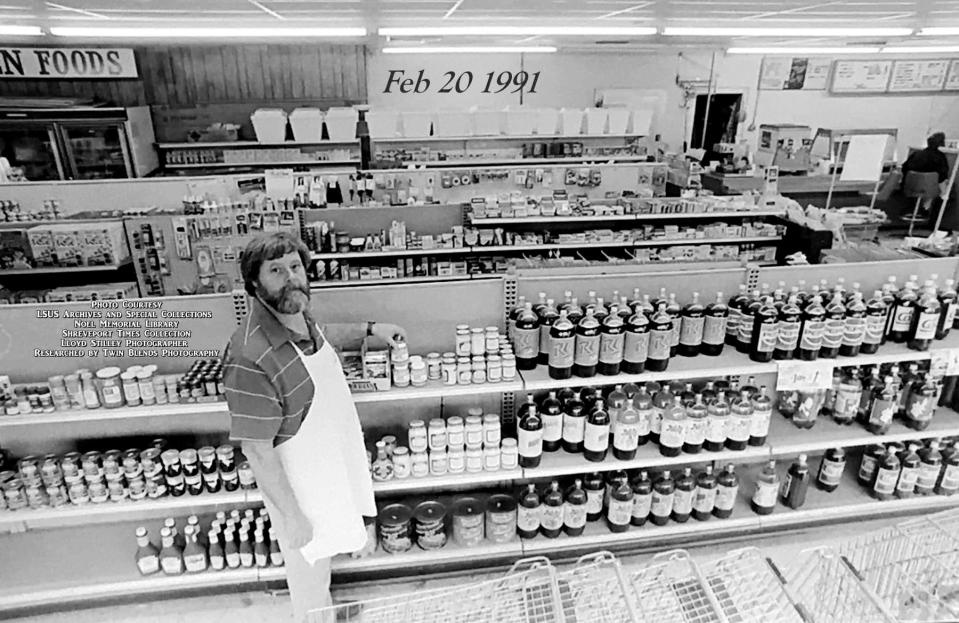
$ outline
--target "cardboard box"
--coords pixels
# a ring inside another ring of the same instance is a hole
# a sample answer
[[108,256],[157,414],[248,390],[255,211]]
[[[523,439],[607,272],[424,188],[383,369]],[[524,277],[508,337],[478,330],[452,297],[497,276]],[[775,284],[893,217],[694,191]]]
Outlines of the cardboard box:
[[389,349],[385,342],[374,337],[369,337],[364,340],[360,351],[344,351],[342,359],[343,365],[348,385],[351,391],[359,393],[363,392],[388,391],[391,386],[391,370]]
[[6,229],[0,230],[0,269],[28,269],[34,267],[34,260],[27,229]]

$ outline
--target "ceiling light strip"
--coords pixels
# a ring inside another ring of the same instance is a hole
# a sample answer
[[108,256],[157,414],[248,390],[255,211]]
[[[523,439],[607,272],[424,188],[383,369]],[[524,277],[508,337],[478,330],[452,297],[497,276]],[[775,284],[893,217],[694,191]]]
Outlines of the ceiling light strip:
[[99,38],[112,39],[151,38],[191,39],[211,38],[215,39],[226,38],[357,38],[366,36],[366,28],[350,27],[307,28],[238,28],[216,27],[194,28],[172,27],[54,27],[49,30],[53,36],[73,38]]
[[959,53],[959,44],[952,46],[889,46],[881,48],[881,52],[885,54],[928,54],[951,53]]
[[42,28],[35,26],[3,25],[0,25],[0,36],[43,36]]
[[654,27],[590,27],[568,26],[462,26],[458,27],[389,27],[379,28],[378,34],[382,36],[397,37],[442,36],[559,36],[644,36],[655,35],[658,30]]
[[445,54],[468,53],[556,53],[558,48],[551,46],[444,46],[414,47],[392,46],[381,49],[384,54]]
[[664,36],[713,37],[816,37],[822,36],[833,37],[856,37],[907,36],[913,33],[912,28],[832,28],[800,27],[773,27],[751,28],[727,27],[664,27],[663,32]]

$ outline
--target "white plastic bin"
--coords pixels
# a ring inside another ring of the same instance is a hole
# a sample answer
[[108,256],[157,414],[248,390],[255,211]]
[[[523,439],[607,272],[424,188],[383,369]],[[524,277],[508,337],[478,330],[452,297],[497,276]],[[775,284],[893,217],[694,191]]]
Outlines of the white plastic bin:
[[399,112],[390,110],[371,110],[366,113],[365,118],[367,122],[370,137],[374,139],[381,138],[391,138],[399,136]]
[[473,110],[474,133],[478,136],[500,136],[503,132],[503,127],[504,111],[500,110]]
[[507,135],[514,136],[521,136],[532,135],[536,126],[538,114],[536,109],[524,108],[516,108],[505,110],[505,130]]
[[586,113],[585,134],[592,135],[605,134],[608,118],[608,110],[603,108],[587,108]]
[[341,107],[331,107],[326,114],[326,122],[327,132],[331,141],[337,141],[348,142],[356,139],[356,128],[358,117],[357,111],[351,108]]
[[582,133],[583,122],[584,118],[584,113],[582,109],[564,109],[560,110],[560,121],[559,132],[561,135],[568,136],[578,135]]
[[289,119],[295,141],[300,142],[319,142],[322,137],[322,126],[324,118],[323,112],[317,108],[312,108],[304,107],[295,109],[289,114]]
[[651,127],[654,116],[654,111],[649,109],[636,109],[632,111],[630,127],[629,131],[636,135],[647,136],[651,134]]
[[435,123],[435,136],[452,137],[471,136],[473,133],[470,113],[466,111],[441,110],[437,112]]
[[541,135],[556,135],[559,129],[559,110],[552,108],[542,108],[536,110],[536,114],[535,133]]
[[625,108],[608,108],[608,134],[625,134],[629,125],[630,117],[630,110]]
[[430,112],[408,111],[403,111],[401,115],[402,128],[404,137],[413,138],[429,137],[433,121],[434,113]]
[[256,109],[251,116],[251,120],[257,140],[262,143],[281,143],[285,141],[287,120],[287,113],[281,109],[264,109]]

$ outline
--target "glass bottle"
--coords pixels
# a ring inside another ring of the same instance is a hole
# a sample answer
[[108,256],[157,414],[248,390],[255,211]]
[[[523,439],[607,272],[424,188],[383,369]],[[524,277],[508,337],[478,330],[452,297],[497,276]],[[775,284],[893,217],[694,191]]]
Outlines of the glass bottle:
[[772,513],[775,507],[780,485],[780,481],[776,469],[775,461],[770,461],[762,470],[758,476],[757,487],[750,503],[752,509],[756,514],[763,515],[767,515]]
[[913,316],[913,321],[907,346],[912,350],[925,351],[929,349],[936,335],[941,314],[941,306],[936,294],[934,284],[927,280],[921,297],[916,304]]
[[609,445],[610,427],[610,421],[608,413],[604,410],[604,400],[597,400],[595,409],[587,416],[584,437],[584,457],[589,461],[600,462],[605,459]]
[[614,376],[619,374],[624,356],[625,340],[625,321],[619,313],[618,305],[613,305],[609,314],[602,319],[599,352],[598,372],[603,375]]
[[800,454],[796,462],[791,465],[783,482],[780,496],[784,505],[790,508],[797,509],[801,507],[805,501],[810,477],[806,454]]
[[183,564],[182,551],[179,546],[175,543],[173,536],[167,528],[161,529],[161,548],[159,556],[160,562],[160,566],[166,575],[180,575],[184,572]]
[[704,445],[708,420],[708,410],[704,403],[702,394],[695,394],[694,403],[686,408],[687,421],[683,447],[683,452],[693,454],[699,453]]
[[861,293],[854,292],[851,299],[846,305],[843,338],[842,336],[839,352],[841,356],[853,357],[858,355],[864,341],[868,310],[866,305],[863,301]]
[[681,475],[676,479],[672,511],[671,515],[672,519],[678,523],[684,523],[688,520],[692,512],[693,502],[696,486],[696,482],[692,474],[692,468],[686,467]]
[[542,513],[540,496],[537,491],[535,483],[529,483],[520,498],[518,503],[517,526],[517,532],[521,538],[528,539],[532,539],[539,533]]
[[633,493],[633,504],[631,520],[631,524],[635,526],[641,526],[646,523],[651,511],[652,499],[652,481],[649,479],[647,471],[643,470],[630,482]]
[[822,346],[825,327],[825,310],[819,297],[814,296],[803,311],[803,322],[800,335],[799,348],[799,358],[808,361],[816,360],[819,356]]
[[563,434],[564,416],[562,404],[558,398],[556,391],[550,391],[547,397],[542,402],[540,406],[541,419],[543,423],[542,446],[543,451],[548,452],[554,452],[560,449],[562,444]]
[[539,466],[543,450],[543,421],[539,415],[536,406],[532,405],[518,423],[517,430],[517,437],[519,457],[518,461],[521,468],[535,468]]
[[377,482],[392,480],[394,476],[394,465],[392,459],[387,455],[387,451],[384,442],[381,440],[376,442],[376,447],[377,455],[372,464],[371,470],[372,476],[372,480]]
[[874,498],[881,500],[888,500],[894,497],[900,476],[900,463],[891,446],[885,450],[885,452],[882,458],[878,463],[872,491]]
[[135,555],[135,560],[139,573],[145,576],[157,573],[160,569],[160,559],[158,550],[150,541],[146,527],[139,527],[136,529],[137,551]]
[[696,488],[692,512],[693,517],[700,521],[706,521],[712,516],[715,506],[717,490],[717,478],[713,473],[713,469],[712,465],[707,464],[703,472],[697,475],[696,480]]
[[757,290],[752,292],[752,296],[741,304],[738,325],[737,350],[742,353],[749,354],[752,348],[752,337],[756,312],[761,308],[763,301],[760,297],[760,292]]
[[723,450],[727,441],[727,433],[730,410],[730,406],[725,397],[725,392],[721,391],[717,394],[716,401],[707,406],[707,421],[706,434],[704,444],[705,449],[709,451],[716,452]]
[[539,333],[539,352],[538,363],[541,365],[548,365],[549,359],[551,341],[550,336],[551,327],[559,317],[559,311],[555,308],[553,299],[548,299],[546,305],[542,308],[538,314]]
[[936,494],[941,495],[953,495],[959,488],[959,441],[955,441],[952,445],[947,447],[942,454],[942,461],[944,468],[940,479],[935,490]]
[[822,346],[819,352],[819,356],[825,358],[835,358],[838,356],[844,332],[846,309],[841,300],[841,296],[834,296],[825,309],[824,328]]
[[906,450],[899,455],[900,468],[900,472],[895,492],[896,497],[903,498],[909,498],[914,496],[916,492],[916,486],[920,470],[921,462],[917,452],[918,446],[914,444],[910,444]]
[[653,484],[652,500],[650,514],[650,520],[656,525],[662,526],[667,524],[672,513],[675,489],[675,484],[671,476],[669,471],[664,471],[660,477]]
[[587,501],[586,494],[582,487],[582,479],[576,479],[573,484],[567,491],[564,506],[564,530],[568,536],[578,536],[582,534],[585,528],[586,522],[586,507]]
[[825,453],[821,461],[819,471],[817,475],[816,484],[819,489],[827,492],[831,492],[837,489],[841,481],[846,463],[846,458],[845,451],[841,448],[831,448]]
[[717,292],[716,300],[705,307],[702,343],[699,350],[701,354],[709,356],[717,356],[722,353],[726,339],[730,309],[728,305],[723,301],[723,292]]
[[618,486],[611,491],[609,504],[607,512],[607,524],[610,531],[614,533],[618,533],[627,531],[631,523],[634,503],[634,494],[630,485],[625,482],[621,482]]
[[682,309],[676,300],[676,295],[670,292],[665,308],[666,312],[669,316],[672,324],[672,331],[670,335],[670,357],[674,357],[677,355],[681,328],[681,315]]
[[919,473],[915,488],[916,493],[922,495],[932,495],[938,483],[940,474],[942,470],[942,455],[939,450],[940,444],[939,440],[932,440],[928,446],[919,451],[920,465]]
[[673,396],[672,404],[664,410],[659,441],[661,455],[669,457],[675,457],[681,453],[686,433],[687,420],[686,411],[682,405],[680,396]]
[[738,292],[730,297],[729,301],[727,302],[728,312],[726,324],[726,330],[725,343],[738,349],[739,339],[739,326],[742,313],[741,312],[743,306],[749,299],[746,285],[740,283]]
[[690,357],[698,355],[703,341],[705,322],[705,308],[699,301],[699,292],[693,292],[691,301],[681,309],[679,344],[677,351],[679,355]]
[[590,307],[577,325],[575,339],[575,351],[573,369],[573,375],[585,378],[595,376],[599,360],[599,350],[601,338],[600,333],[600,325],[594,316],[593,311]]
[[795,296],[790,296],[787,302],[779,309],[778,318],[776,344],[773,353],[773,358],[779,360],[788,360],[794,357],[798,348],[800,332],[802,323],[802,311],[799,307]]
[[540,322],[530,303],[526,303],[522,310],[516,316],[513,325],[513,334],[514,352],[517,368],[521,370],[531,370],[536,368],[540,352]]
[[563,311],[549,329],[549,357],[548,361],[550,378],[564,380],[572,377],[575,349],[575,327]]
[[717,490],[713,515],[720,519],[724,519],[730,517],[735,506],[735,503],[738,496],[739,480],[735,472],[735,466],[729,463],[724,470],[717,477]]
[[772,413],[772,399],[768,396],[766,386],[761,386],[759,390],[752,398],[752,404],[753,412],[751,418],[750,431],[749,436],[748,445],[753,446],[761,446],[765,444],[768,434]]
[[586,416],[579,392],[575,392],[573,398],[566,403],[565,412],[563,419],[563,439],[562,446],[565,451],[571,453],[581,453],[583,450],[583,443],[585,432]]
[[612,444],[614,457],[620,460],[632,460],[635,456],[639,444],[640,426],[640,413],[635,407],[633,398],[627,398],[625,407],[619,415],[613,425]]
[[673,322],[666,310],[666,304],[661,304],[652,318],[650,324],[650,335],[647,360],[645,366],[648,371],[662,372],[667,369],[670,357],[670,344],[673,328]]
[[867,354],[873,354],[877,352],[879,346],[885,339],[884,333],[888,315],[888,310],[887,305],[883,299],[882,290],[875,290],[873,296],[866,303],[865,329],[862,344],[860,348],[860,353]]
[[888,336],[888,340],[898,343],[905,343],[909,337],[918,300],[918,296],[915,290],[916,284],[910,281],[903,288],[896,296],[892,321]]
[[583,487],[587,497],[586,516],[588,521],[597,521],[602,517],[603,505],[603,500],[605,492],[605,484],[601,475],[597,472],[585,474],[583,483]]
[[218,531],[211,529],[208,533],[208,550],[210,566],[215,570],[223,570],[226,566],[226,560],[222,542]]
[[959,302],[957,292],[954,286],[954,280],[947,279],[944,286],[939,293],[939,299],[941,314],[938,324],[935,339],[941,340],[947,337],[955,322],[957,307],[959,307]]
[[650,321],[646,314],[641,310],[633,314],[626,323],[623,355],[622,372],[629,374],[638,374],[644,371],[648,356],[650,341]]
[[562,530],[564,524],[565,504],[564,496],[559,488],[559,483],[555,480],[551,482],[543,500],[540,531],[546,538],[557,538]]
[[207,551],[198,543],[198,535],[191,525],[185,531],[186,543],[186,547],[183,553],[183,560],[184,566],[187,572],[194,573],[205,571],[208,566]]
[[778,337],[778,312],[771,297],[765,297],[762,301],[760,307],[753,312],[753,326],[750,349],[750,359],[759,362],[767,362],[772,360]]
[[248,532],[245,530],[241,530],[239,537],[239,541],[238,550],[241,566],[245,568],[249,568],[254,566],[254,558],[253,547],[250,542],[250,538]]
[[740,451],[746,449],[749,441],[754,409],[748,391],[741,391],[738,400],[732,404],[730,417],[728,421],[726,447],[731,450]]

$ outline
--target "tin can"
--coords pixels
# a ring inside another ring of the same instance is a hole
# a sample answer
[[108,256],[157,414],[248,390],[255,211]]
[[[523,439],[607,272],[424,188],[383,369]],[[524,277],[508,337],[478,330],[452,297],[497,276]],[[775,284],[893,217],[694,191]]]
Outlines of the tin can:
[[405,504],[391,504],[380,510],[377,519],[379,541],[383,550],[388,553],[392,554],[405,552],[410,550],[412,546],[412,510]]
[[452,532],[454,542],[461,546],[472,547],[480,544],[484,537],[484,514],[483,507],[478,499],[471,497],[464,497],[455,501],[452,508]]
[[238,474],[240,486],[243,489],[247,490],[256,489],[257,487],[253,470],[249,462],[243,462],[238,467]]
[[422,550],[434,550],[442,548],[447,542],[445,527],[446,509],[444,505],[436,501],[426,501],[419,504],[413,511],[414,529],[417,543]]
[[488,497],[486,509],[486,539],[495,543],[505,543],[513,540],[517,526],[517,503],[513,497],[501,494],[495,494]]

